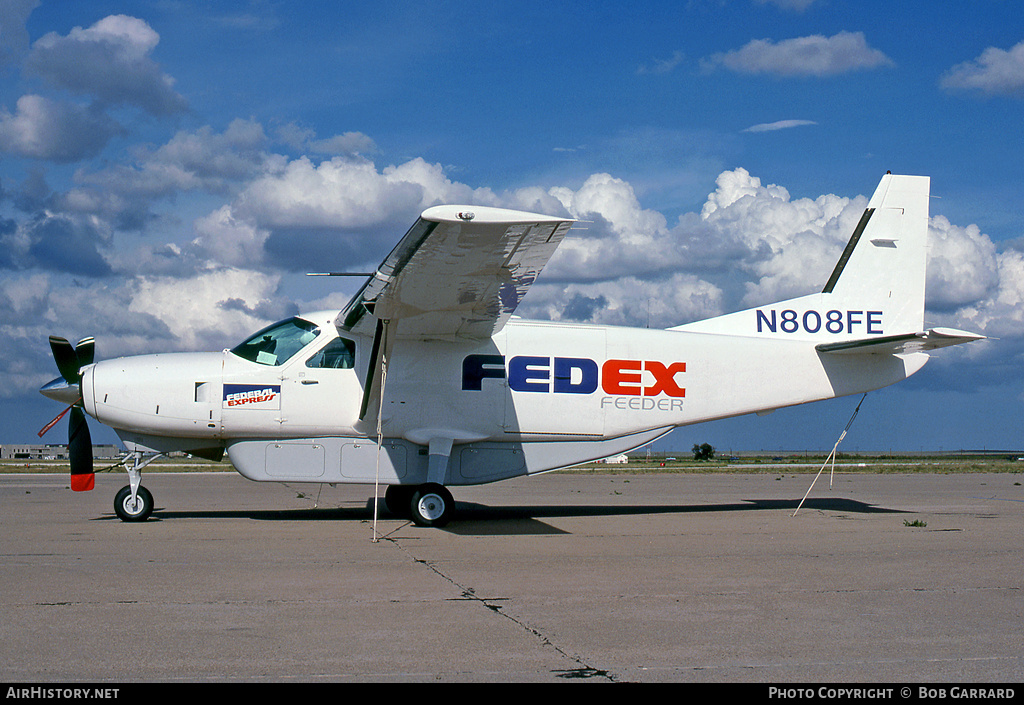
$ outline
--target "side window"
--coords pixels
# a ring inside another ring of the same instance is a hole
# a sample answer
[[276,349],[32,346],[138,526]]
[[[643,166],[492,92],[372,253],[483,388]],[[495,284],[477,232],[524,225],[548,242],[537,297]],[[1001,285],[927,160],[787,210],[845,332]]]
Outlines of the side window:
[[336,338],[306,361],[306,366],[310,368],[350,369],[355,367],[355,342],[344,338]]

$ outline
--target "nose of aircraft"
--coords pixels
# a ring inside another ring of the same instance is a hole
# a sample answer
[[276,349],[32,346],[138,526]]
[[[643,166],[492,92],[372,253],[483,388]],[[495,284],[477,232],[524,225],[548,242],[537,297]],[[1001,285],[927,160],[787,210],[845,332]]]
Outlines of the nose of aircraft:
[[75,383],[70,383],[62,377],[58,377],[40,388],[40,393],[49,398],[68,405],[76,404],[81,398],[81,390],[79,384]]

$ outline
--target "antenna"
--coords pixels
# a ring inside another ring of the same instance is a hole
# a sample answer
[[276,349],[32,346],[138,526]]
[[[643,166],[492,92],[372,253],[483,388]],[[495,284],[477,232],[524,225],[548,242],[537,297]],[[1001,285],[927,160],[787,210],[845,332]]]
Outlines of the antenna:
[[316,272],[312,273],[307,273],[306,276],[316,276],[339,277],[346,277],[350,276],[355,277],[369,277],[373,276],[373,273],[354,272]]

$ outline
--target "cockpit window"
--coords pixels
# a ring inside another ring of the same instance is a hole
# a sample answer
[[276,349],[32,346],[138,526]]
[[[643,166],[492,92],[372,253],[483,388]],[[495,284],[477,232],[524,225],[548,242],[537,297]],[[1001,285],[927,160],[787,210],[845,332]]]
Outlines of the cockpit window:
[[350,369],[355,367],[355,342],[344,338],[336,338],[307,360],[306,366],[310,368]]
[[236,355],[259,364],[278,366],[284,363],[317,337],[321,331],[314,323],[298,318],[292,318],[266,327],[230,351]]

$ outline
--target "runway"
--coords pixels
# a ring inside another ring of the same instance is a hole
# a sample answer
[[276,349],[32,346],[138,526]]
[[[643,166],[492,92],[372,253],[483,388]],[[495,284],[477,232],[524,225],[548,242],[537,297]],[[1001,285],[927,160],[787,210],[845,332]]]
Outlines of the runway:
[[422,529],[379,510],[376,542],[371,487],[256,484],[233,474],[144,474],[157,506],[151,521],[125,525],[113,515],[113,495],[126,482],[123,475],[98,475],[96,491],[75,495],[62,475],[0,475],[0,678],[1,682],[489,682],[1020,683],[1024,678],[1020,631],[1024,612],[1024,474],[837,475],[833,489],[824,475],[797,516],[792,515],[814,474],[781,473],[660,475],[555,474],[453,490],[461,517],[444,529]]

